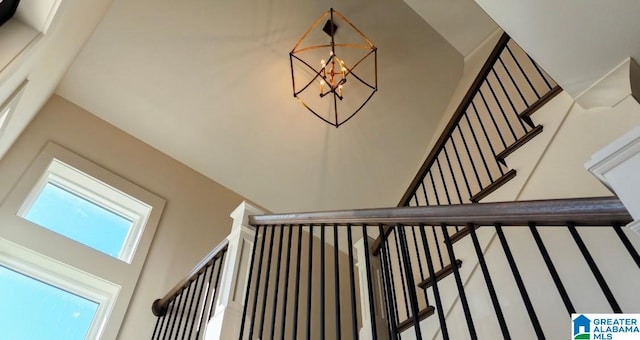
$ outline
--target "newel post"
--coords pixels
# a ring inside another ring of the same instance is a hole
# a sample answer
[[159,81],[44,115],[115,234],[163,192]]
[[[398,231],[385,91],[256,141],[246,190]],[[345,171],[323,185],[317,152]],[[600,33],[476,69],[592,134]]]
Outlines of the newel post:
[[[388,321],[385,314],[382,275],[383,275],[381,265],[379,258],[374,256],[369,248],[365,247],[364,239],[361,239],[353,244],[356,256],[356,265],[358,270],[360,298],[362,315],[362,327],[359,334],[359,339],[372,339],[373,324],[374,320],[377,332],[377,339],[382,340],[389,340]],[[374,305],[374,315],[372,315],[369,295],[370,291],[370,286]],[[367,262],[366,260],[367,252],[369,257],[369,276],[367,273]],[[369,246],[373,244],[375,240],[369,237],[367,242]],[[368,277],[372,278],[369,285]]]
[[591,172],[614,193],[615,193],[634,219],[635,220],[626,226],[640,235],[640,191],[640,126],[633,129],[596,153],[592,156],[590,161],[584,165]]
[[248,279],[248,271],[255,238],[255,228],[249,225],[249,215],[262,215],[264,212],[244,201],[229,215],[233,218],[232,230],[227,238],[229,243],[222,273],[218,296],[212,317],[207,325],[205,340],[231,339],[238,338],[242,319],[245,291]]

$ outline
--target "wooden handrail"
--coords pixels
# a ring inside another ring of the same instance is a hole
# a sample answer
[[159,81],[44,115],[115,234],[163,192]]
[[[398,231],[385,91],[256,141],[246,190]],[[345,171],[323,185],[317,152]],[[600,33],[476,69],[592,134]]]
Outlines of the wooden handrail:
[[465,225],[470,223],[478,225],[492,225],[497,222],[507,225],[526,225],[530,222],[535,222],[541,226],[564,225],[568,220],[580,225],[595,226],[614,221],[623,222],[630,222],[632,218],[617,197],[598,197],[596,198],[579,198],[524,201],[431,206],[346,210],[317,212],[259,215],[250,216],[249,220],[251,225],[314,224],[333,224],[376,225],[380,224],[389,225],[403,224],[408,225],[438,225],[442,224],[453,225]]
[[510,38],[505,32],[503,34],[494,48],[472,84],[446,126],[429,154],[414,178],[398,204],[399,207],[406,206],[410,200],[420,182],[422,181],[428,171],[431,167],[458,125],[474,97],[491,71],[500,54],[509,42]]
[[[625,224],[633,220],[627,210],[617,197],[598,197],[594,198],[583,198],[561,199],[451,205],[350,210],[250,216],[249,220],[251,225],[297,225],[322,224],[385,225],[389,229],[398,224],[403,225],[465,225],[469,224],[480,225],[491,225],[498,223],[508,226],[525,226],[532,222],[539,226],[552,226],[565,225],[568,221],[583,226],[593,226],[608,225],[614,222]],[[376,254],[381,242],[379,238],[372,246],[372,251]]]
[[227,250],[229,241],[226,239],[220,243],[205,257],[177,284],[163,297],[154,301],[152,305],[152,311],[155,316],[163,316],[167,311],[169,303],[187,287],[194,279],[197,275],[202,273],[207,268],[210,263],[221,256]]

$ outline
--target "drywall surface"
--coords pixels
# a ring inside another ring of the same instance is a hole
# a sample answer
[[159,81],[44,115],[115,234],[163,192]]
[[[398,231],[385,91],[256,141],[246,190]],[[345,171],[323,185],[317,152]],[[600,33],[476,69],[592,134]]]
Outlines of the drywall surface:
[[[150,338],[155,320],[150,308],[153,301],[168,292],[176,283],[229,233],[231,226],[230,212],[242,201],[242,197],[116,128],[60,97],[54,95],[48,102],[0,162],[0,199],[4,199],[29,165],[48,141],[52,141],[166,199],[167,203],[138,281],[130,283],[132,297],[121,327],[106,330],[104,339],[141,339]],[[3,216],[0,225],[16,222],[17,216]]]

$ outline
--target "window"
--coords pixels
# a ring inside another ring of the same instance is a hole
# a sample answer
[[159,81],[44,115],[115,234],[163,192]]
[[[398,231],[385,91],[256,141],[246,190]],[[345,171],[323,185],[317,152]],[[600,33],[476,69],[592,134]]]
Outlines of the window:
[[[43,339],[47,338],[60,339],[85,339],[95,315],[98,307],[97,303],[2,266],[0,266],[0,299],[5,307],[0,307],[0,327],[3,331],[3,336],[13,340],[26,339]],[[6,308],[9,306],[19,306],[19,308]]]
[[11,242],[2,239],[0,250],[0,318],[1,339],[17,340],[46,339],[65,339],[72,340],[97,339],[102,334],[106,320],[106,316],[110,313],[119,290],[118,286],[42,256]]
[[[57,315],[68,317],[71,310],[80,313],[73,321],[86,316],[85,323],[75,326],[84,329],[92,308],[96,307],[95,315],[91,320],[86,339],[115,339],[132,297],[166,202],[160,197],[97,164],[49,141],[20,174],[10,173],[13,169],[7,169],[6,178],[16,178],[11,190],[0,202],[0,317],[4,313],[16,313],[15,308],[33,309],[25,304],[5,303],[2,291],[11,285],[6,277],[32,283],[21,285],[63,296],[63,300],[74,304],[60,305],[61,311]],[[31,324],[46,323],[48,318],[46,312]],[[0,320],[0,338],[4,340],[5,327]],[[35,335],[28,340],[41,338]]]
[[54,158],[18,213],[22,217],[45,228],[111,256],[130,263],[147,220],[151,212],[150,206]]

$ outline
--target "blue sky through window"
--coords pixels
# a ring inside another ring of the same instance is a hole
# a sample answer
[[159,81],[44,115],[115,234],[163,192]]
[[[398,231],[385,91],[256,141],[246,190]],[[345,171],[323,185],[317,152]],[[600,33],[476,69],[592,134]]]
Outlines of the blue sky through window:
[[98,308],[99,304],[14,271],[0,265],[0,339],[15,340],[84,340]]
[[119,258],[120,253],[132,225],[132,221],[84,199],[52,183],[47,183],[34,203],[24,217],[28,220],[69,238],[114,257]]

